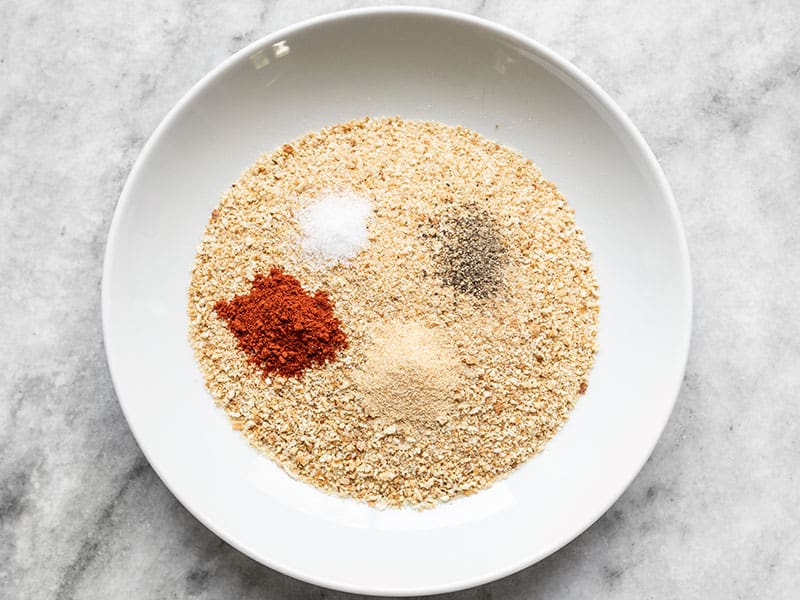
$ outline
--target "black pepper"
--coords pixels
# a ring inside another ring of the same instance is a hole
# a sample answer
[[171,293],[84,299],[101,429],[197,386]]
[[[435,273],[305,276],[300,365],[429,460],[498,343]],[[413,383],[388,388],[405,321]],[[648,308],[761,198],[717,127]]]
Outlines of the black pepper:
[[441,220],[438,236],[441,246],[437,259],[440,277],[444,283],[461,293],[470,295],[476,298],[486,298],[496,293],[501,287],[504,267],[506,263],[506,250],[503,244],[498,225],[490,213],[473,203],[462,206]]

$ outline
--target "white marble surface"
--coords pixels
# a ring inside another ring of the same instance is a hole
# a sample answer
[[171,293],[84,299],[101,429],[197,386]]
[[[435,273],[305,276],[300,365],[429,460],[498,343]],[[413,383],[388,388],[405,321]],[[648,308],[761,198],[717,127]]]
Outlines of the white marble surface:
[[[695,330],[687,374],[675,412],[651,460],[618,503],[587,532],[559,553],[510,578],[451,596],[455,599],[521,598],[796,598],[800,587],[800,410],[800,337],[797,299],[800,294],[800,118],[800,5],[794,0],[767,2],[608,1],[516,2],[450,0],[430,4],[477,14],[523,31],[574,62],[609,91],[639,126],[665,168],[681,210],[694,263]],[[129,432],[115,398],[103,355],[99,307],[101,259],[110,218],[126,175],[146,139],[166,112],[197,79],[235,50],[270,31],[309,16],[368,3],[330,0],[323,2],[124,2],[6,2],[0,2],[0,483],[0,595],[4,598],[339,598],[347,596],[300,583],[261,566],[224,544],[184,510],[150,469]]]

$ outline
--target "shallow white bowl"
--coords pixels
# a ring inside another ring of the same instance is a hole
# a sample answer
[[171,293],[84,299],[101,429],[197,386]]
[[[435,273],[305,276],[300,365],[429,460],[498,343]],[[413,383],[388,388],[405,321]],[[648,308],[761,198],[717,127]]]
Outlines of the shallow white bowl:
[[[640,134],[607,95],[576,68],[533,41],[491,23],[456,13],[404,8],[350,11],[308,21],[270,35],[237,53],[198,83],[171,111],[147,143],[122,192],[109,235],[104,268],[102,307],[107,356],[118,397],[135,437],[156,472],[185,507],[223,539],[260,562],[295,577],[332,588],[365,593],[404,595],[442,592],[476,585],[511,573],[542,559],[580,534],[619,497],[648,458],[670,414],[682,376],[690,338],[691,298],[688,256],[678,214],[664,175]],[[359,503],[330,496],[295,480],[250,448],[206,392],[187,340],[186,294],[196,245],[218,197],[259,154],[312,130],[359,116],[398,115],[467,126],[530,157],[567,197],[593,251],[601,298],[600,352],[585,395],[562,430],[540,454],[488,490],[424,512],[373,509]]]

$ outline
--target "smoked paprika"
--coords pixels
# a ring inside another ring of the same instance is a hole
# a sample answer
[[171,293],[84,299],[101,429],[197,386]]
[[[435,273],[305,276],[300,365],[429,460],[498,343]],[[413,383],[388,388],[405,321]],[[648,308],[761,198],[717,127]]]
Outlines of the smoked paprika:
[[249,294],[234,297],[231,301],[219,300],[213,307],[219,317],[225,320],[230,331],[237,337],[239,348],[247,354],[249,361],[260,368],[264,377],[275,374],[287,377],[299,377],[306,369],[323,364],[334,359],[337,352],[347,347],[347,337],[340,327],[342,322],[333,315],[333,305],[325,291],[318,291],[312,295],[304,290],[296,278],[283,272],[280,267],[273,267],[267,276],[256,274]]

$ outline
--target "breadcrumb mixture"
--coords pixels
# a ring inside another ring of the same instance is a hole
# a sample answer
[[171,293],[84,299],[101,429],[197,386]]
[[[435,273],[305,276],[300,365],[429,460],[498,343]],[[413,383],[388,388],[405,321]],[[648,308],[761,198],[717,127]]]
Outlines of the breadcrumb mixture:
[[[223,195],[208,224],[198,249],[188,296],[189,336],[211,395],[250,442],[294,476],[328,491],[381,506],[425,508],[485,488],[537,453],[564,423],[577,398],[584,392],[595,355],[599,304],[590,255],[567,201],[528,159],[465,128],[396,118],[364,118],[312,133],[259,158]],[[278,265],[310,291],[325,290],[349,343],[335,359],[298,377],[264,377],[237,345],[236,338],[214,311],[215,303],[248,293],[257,274],[267,274]],[[457,366],[443,381],[454,389],[448,401],[432,397],[435,406],[412,419],[407,408],[372,396],[388,392],[368,371],[381,364],[387,373],[401,373],[398,397],[416,387],[429,370],[409,364],[392,371],[376,353],[387,327],[405,323],[414,329],[427,328],[439,349],[435,360]],[[353,258],[323,268],[309,263],[298,215],[322,195],[355,193],[372,201],[367,243]],[[483,286],[477,294],[458,279],[468,263],[456,261],[457,275],[444,276],[442,257],[452,256],[453,214],[477,209],[500,237],[478,245],[493,252],[492,273],[469,275]],[[446,379],[457,373],[457,386]]]

